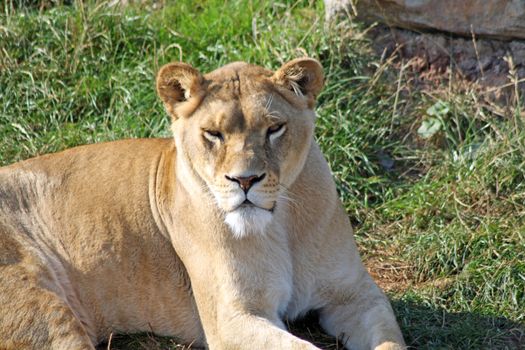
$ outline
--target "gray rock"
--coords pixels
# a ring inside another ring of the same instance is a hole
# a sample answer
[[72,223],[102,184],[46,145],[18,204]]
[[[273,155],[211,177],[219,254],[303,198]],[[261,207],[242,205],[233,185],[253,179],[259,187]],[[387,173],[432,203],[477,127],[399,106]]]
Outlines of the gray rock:
[[512,42],[511,44],[510,42],[510,47],[512,54],[514,62],[516,65],[520,65],[525,66],[525,43],[521,42]]
[[[482,36],[506,39],[525,39],[525,0],[357,0],[353,0],[359,17],[374,21],[379,20],[388,24],[410,29],[426,29],[443,31],[471,37],[473,32],[476,36]],[[351,0],[325,0],[325,5],[327,16],[331,16],[343,8],[352,9]]]
[[488,56],[482,57],[479,64],[482,70],[486,70],[489,69],[492,64],[494,60],[494,57]]
[[425,42],[427,43],[426,48],[429,62],[432,63],[434,62],[444,55],[448,55],[447,48],[447,44],[445,38],[442,36],[436,36]]
[[464,73],[470,73],[474,71],[478,68],[478,64],[477,60],[473,58],[469,58],[460,62],[459,67]]

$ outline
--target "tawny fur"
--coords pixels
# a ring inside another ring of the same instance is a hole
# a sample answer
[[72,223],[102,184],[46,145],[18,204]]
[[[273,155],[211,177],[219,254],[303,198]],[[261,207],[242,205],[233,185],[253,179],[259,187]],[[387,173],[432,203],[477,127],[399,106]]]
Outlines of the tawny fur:
[[[313,309],[319,311],[321,324],[328,333],[341,338],[348,349],[400,349],[405,346],[389,302],[364,269],[327,164],[313,138],[314,119],[313,104],[323,84],[322,68],[315,60],[303,58],[289,62],[276,72],[243,63],[233,63],[204,76],[186,64],[176,63],[162,67],[157,79],[157,91],[173,121],[174,139],[128,140],[80,147],[14,164],[0,169],[0,349],[91,349],[111,334],[147,331],[176,337],[185,343],[217,349],[318,349],[287,332],[282,319],[294,319]],[[246,192],[240,188],[241,179],[258,178]]]

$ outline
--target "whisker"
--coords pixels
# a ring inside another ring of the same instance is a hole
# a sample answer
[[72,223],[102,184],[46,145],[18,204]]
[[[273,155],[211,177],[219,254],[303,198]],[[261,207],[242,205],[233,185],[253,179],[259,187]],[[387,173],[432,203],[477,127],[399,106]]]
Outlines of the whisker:
[[298,209],[299,207],[298,198],[293,198],[294,196],[293,192],[292,192],[285,186],[279,183],[279,187],[283,190],[279,198],[280,198],[284,199],[283,203],[285,203],[290,206],[290,208],[294,209]]
[[265,109],[268,110],[270,109],[273,102],[274,96],[275,95],[271,94],[270,95],[266,102]]

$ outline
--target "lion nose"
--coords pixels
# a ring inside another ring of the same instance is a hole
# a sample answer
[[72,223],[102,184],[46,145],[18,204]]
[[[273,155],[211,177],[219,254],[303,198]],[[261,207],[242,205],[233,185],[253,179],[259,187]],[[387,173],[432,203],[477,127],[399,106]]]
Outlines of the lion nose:
[[252,186],[256,183],[261,181],[265,178],[266,174],[264,172],[262,175],[256,176],[258,175],[242,176],[231,176],[225,175],[226,178],[231,181],[238,183],[242,190],[246,193],[247,193]]

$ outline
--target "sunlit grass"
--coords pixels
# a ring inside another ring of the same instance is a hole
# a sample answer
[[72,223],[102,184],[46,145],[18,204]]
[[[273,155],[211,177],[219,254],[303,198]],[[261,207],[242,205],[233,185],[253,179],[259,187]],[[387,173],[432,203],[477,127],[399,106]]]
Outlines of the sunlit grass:
[[[288,60],[306,53],[319,59],[325,67],[328,84],[319,98],[316,135],[336,177],[339,194],[355,226],[358,242],[365,258],[403,265],[407,278],[389,292],[409,344],[424,348],[519,348],[525,346],[525,150],[524,111],[518,103],[508,106],[508,114],[495,113],[477,92],[444,84],[425,92],[414,89],[406,72],[373,54],[360,26],[349,21],[330,26],[325,21],[321,2],[198,1],[167,2],[163,8],[153,8],[149,3],[121,8],[102,1],[50,7],[40,12],[37,2],[27,1],[16,7],[5,5],[0,16],[0,164],[4,165],[33,156],[83,144],[133,137],[169,137],[169,121],[154,93],[154,74],[163,63],[183,59],[204,73],[231,61],[242,60],[275,69]],[[440,129],[426,139],[417,132],[423,122],[437,122]],[[140,348],[141,341],[116,339],[115,348]]]

